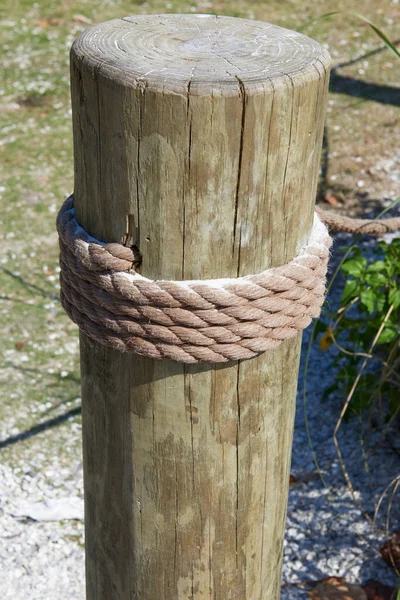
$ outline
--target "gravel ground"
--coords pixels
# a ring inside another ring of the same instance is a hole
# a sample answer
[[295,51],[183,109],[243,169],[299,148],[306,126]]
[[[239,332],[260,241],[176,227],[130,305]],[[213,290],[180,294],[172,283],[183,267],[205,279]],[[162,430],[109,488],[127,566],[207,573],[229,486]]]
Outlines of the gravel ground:
[[[81,521],[37,522],[27,519],[13,517],[12,515],[21,498],[48,498],[55,494],[54,488],[46,484],[41,486],[39,477],[29,476],[27,470],[22,476],[3,466],[0,471],[1,502],[0,517],[0,529],[2,541],[0,548],[0,594],[2,599],[27,600],[84,600],[84,527]],[[62,480],[56,494],[68,493],[68,485]]]
[[[80,402],[78,397],[67,405],[69,411],[57,427],[50,427],[36,435],[34,430],[21,435],[13,415],[1,425],[2,442],[0,446],[6,459],[0,468],[0,536],[4,542],[0,545],[0,595],[2,599],[57,600],[84,600],[84,533],[82,520],[38,521],[15,515],[23,512],[23,503],[71,497],[82,497],[82,479],[79,419],[75,415]],[[341,404],[333,399],[322,405],[320,399],[320,391],[332,381],[333,373],[329,366],[330,353],[322,353],[316,344],[312,346],[308,379],[307,417],[314,448],[326,482],[326,488],[315,474],[315,467],[307,438],[302,395],[304,362],[310,329],[304,336],[292,465],[292,475],[309,481],[295,484],[290,489],[283,573],[284,584],[318,580],[328,576],[344,576],[348,581],[362,583],[371,578],[395,586],[395,575],[379,556],[379,548],[384,536],[387,501],[383,502],[378,517],[378,525],[382,531],[372,528],[355,503],[344,480],[334,446],[332,436]],[[377,432],[370,437],[371,451],[362,444],[365,432],[364,424],[354,419],[343,426],[339,439],[344,459],[356,492],[357,500],[368,515],[373,515],[374,507],[385,487],[398,473],[398,447],[388,439],[382,444]],[[307,587],[283,585],[282,600],[299,600],[307,597]],[[399,505],[392,507],[391,522],[399,521]],[[329,300],[334,304],[340,292],[337,288]],[[53,445],[56,438],[60,443],[60,451]]]
[[[307,587],[289,585],[300,582],[317,581],[329,576],[343,576],[349,582],[362,584],[371,578],[385,584],[396,586],[396,575],[381,558],[379,549],[386,537],[388,511],[391,489],[381,503],[376,516],[376,528],[371,525],[367,518],[373,518],[377,504],[386,487],[399,473],[399,441],[392,432],[383,440],[382,433],[371,431],[366,422],[367,417],[355,418],[341,425],[338,439],[344,463],[354,490],[354,499],[345,480],[333,439],[333,434],[341,409],[340,399],[331,396],[329,401],[321,403],[321,392],[333,382],[334,370],[329,363],[333,356],[320,351],[315,342],[311,347],[307,379],[306,414],[305,418],[303,390],[304,384],[304,366],[311,327],[304,333],[298,390],[297,408],[291,471],[294,476],[315,473],[316,478],[290,487],[283,572],[283,583],[282,600],[300,600],[307,597]],[[336,247],[352,242],[348,235],[337,235],[333,251],[333,260],[330,266],[331,273],[340,259]],[[400,517],[400,506],[396,497],[389,512],[390,522],[395,529]],[[339,283],[330,293],[327,300],[333,306],[338,306],[342,289]],[[316,471],[307,434],[306,419],[316,457],[324,479],[324,484]],[[368,247],[375,243],[372,239],[363,243]],[[393,236],[384,236],[387,242]]]

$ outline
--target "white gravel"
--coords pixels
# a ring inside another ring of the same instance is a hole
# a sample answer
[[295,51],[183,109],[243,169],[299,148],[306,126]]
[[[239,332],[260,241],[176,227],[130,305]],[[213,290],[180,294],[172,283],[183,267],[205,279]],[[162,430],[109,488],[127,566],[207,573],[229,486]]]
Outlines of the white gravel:
[[[84,538],[83,523],[79,520],[36,522],[24,517],[12,517],[23,503],[78,496],[82,499],[82,478],[79,416],[45,431],[8,445],[1,451],[4,458],[0,467],[0,597],[4,600],[84,600]],[[334,446],[332,436],[340,409],[338,398],[321,405],[320,394],[332,379],[333,373],[329,366],[330,353],[322,352],[314,345],[311,354],[308,380],[307,417],[315,451],[326,481],[326,488],[318,477],[290,487],[283,573],[284,584],[318,580],[327,576],[340,575],[352,582],[362,583],[371,578],[395,586],[396,576],[379,556],[380,545],[385,538],[384,532],[374,529],[356,506],[344,480]],[[339,439],[344,458],[359,502],[366,513],[372,517],[377,501],[385,487],[399,472],[399,441],[388,437],[383,441],[376,432],[371,434],[368,447],[363,446],[365,424],[354,419],[343,425]],[[292,475],[301,477],[316,471],[306,433],[302,394],[303,365],[300,370],[299,392],[292,465]],[[23,430],[24,426],[9,414],[0,427],[2,440]],[[283,586],[281,600],[298,600],[307,598],[307,587]],[[378,525],[384,531],[388,504],[386,499],[382,504],[378,517]],[[395,502],[392,511],[391,522],[395,524],[400,518],[399,504]],[[302,360],[304,364],[306,346],[311,329],[305,333]],[[60,435],[64,441],[57,446]]]
[[[338,435],[338,439],[344,463],[354,490],[355,502],[345,480],[333,440],[333,434],[342,407],[340,398],[331,397],[327,402],[321,404],[321,393],[334,379],[334,370],[329,363],[333,354],[320,351],[318,345],[314,343],[311,348],[307,381],[307,407],[305,412],[303,399],[304,367],[307,347],[311,332],[311,327],[304,333],[298,390],[298,397],[291,471],[294,476],[316,471],[306,429],[306,414],[313,447],[325,481],[325,486],[318,475],[306,483],[295,485],[290,489],[289,498],[283,572],[283,584],[320,580],[329,576],[343,576],[350,582],[361,584],[372,578],[385,584],[396,586],[396,575],[381,558],[379,550],[386,537],[386,519],[393,485],[380,505],[374,528],[368,518],[373,519],[377,504],[386,487],[400,472],[400,441],[393,431],[385,437],[368,426],[367,415],[342,424]],[[299,600],[308,598],[306,586],[291,587],[283,585],[282,600]],[[390,511],[390,533],[399,528],[400,508],[397,494]],[[338,246],[348,243],[349,235],[338,235],[333,250],[334,262],[338,264],[339,258]],[[335,286],[328,299],[332,306],[338,306],[341,292],[341,286]],[[366,240],[364,244],[369,247],[375,242]]]
[[13,469],[4,465],[0,467],[0,597],[5,600],[61,600],[84,599],[84,527],[81,521],[73,520],[46,522],[38,522],[25,518],[13,517],[22,500],[50,498],[76,493],[76,488],[80,486],[81,472],[68,477],[65,473],[59,477],[53,472],[54,481],[52,485],[35,471],[35,464],[31,462],[25,465],[21,461],[22,468]]

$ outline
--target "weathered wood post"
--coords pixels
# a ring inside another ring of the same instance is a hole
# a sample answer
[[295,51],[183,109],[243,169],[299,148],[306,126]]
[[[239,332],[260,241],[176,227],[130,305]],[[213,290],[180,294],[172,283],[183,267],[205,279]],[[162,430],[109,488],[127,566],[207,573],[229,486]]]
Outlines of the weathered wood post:
[[[123,18],[94,26],[83,33],[72,46],[71,65],[75,164],[75,203],[78,221],[89,233],[104,241],[122,241],[128,222],[143,255],[142,275],[154,279],[205,279],[252,274],[292,259],[307,240],[311,227],[319,165],[330,58],[319,44],[297,33],[260,22],[205,15],[160,15]],[[300,344],[300,336],[249,361],[194,365],[148,359],[105,348],[81,335],[87,598],[91,600],[201,600],[278,600]]]

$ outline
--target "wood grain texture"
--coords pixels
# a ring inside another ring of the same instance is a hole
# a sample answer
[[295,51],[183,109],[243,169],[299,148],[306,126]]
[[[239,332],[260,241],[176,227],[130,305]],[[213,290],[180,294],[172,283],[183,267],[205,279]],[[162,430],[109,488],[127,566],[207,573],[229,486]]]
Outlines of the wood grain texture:
[[[149,278],[192,279],[241,276],[283,264],[295,256],[307,239],[311,226],[319,163],[330,59],[319,44],[297,33],[265,23],[204,15],[160,15],[123,18],[94,26],[82,34],[72,46],[71,67],[75,163],[75,199],[78,221],[93,235],[105,241],[120,241],[125,233],[127,220],[134,223],[136,241],[143,254],[142,274]],[[278,600],[300,344],[300,337],[252,360],[218,365],[186,365],[125,355],[100,346],[81,335],[81,351],[85,495],[87,600]]]

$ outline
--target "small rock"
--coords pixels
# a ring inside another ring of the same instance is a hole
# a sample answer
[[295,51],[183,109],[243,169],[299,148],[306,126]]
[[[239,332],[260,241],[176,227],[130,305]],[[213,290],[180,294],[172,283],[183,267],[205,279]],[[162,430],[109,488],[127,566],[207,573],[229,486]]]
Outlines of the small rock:
[[48,521],[73,520],[84,520],[84,508],[83,499],[75,497],[66,497],[68,498],[50,499],[44,500],[43,502],[29,503],[25,503],[21,505],[10,514],[15,517],[28,517],[36,521]]

